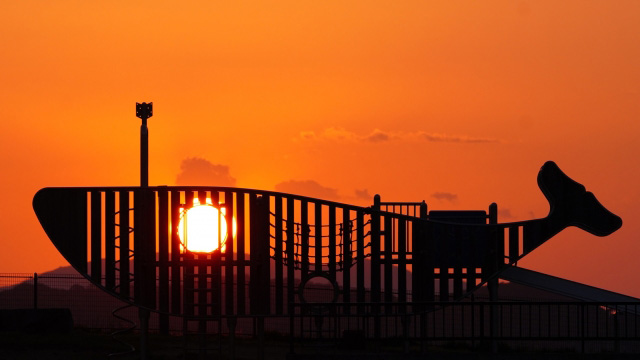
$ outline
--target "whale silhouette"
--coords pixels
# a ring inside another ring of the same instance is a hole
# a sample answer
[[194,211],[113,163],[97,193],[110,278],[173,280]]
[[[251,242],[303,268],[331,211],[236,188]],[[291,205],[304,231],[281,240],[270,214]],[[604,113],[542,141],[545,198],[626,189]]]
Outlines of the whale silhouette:
[[[54,245],[73,267],[99,287],[123,300],[158,312],[176,315],[203,315],[288,314],[290,303],[304,302],[304,286],[315,277],[324,277],[332,283],[335,295],[331,301],[345,304],[368,301],[375,302],[433,301],[439,291],[441,300],[451,294],[455,300],[472,292],[567,227],[574,226],[597,236],[607,236],[622,227],[622,220],[603,206],[592,193],[563,173],[554,162],[548,161],[539,170],[537,181],[551,208],[545,218],[508,223],[462,223],[382,211],[378,206],[362,207],[278,192],[225,187],[187,187],[183,186],[54,188],[43,188],[34,195],[33,206],[40,223]],[[226,250],[205,254],[190,253],[181,246],[177,232],[180,209],[191,203],[194,197],[211,198],[213,204],[224,204],[226,221],[238,225],[233,235],[228,225]]]

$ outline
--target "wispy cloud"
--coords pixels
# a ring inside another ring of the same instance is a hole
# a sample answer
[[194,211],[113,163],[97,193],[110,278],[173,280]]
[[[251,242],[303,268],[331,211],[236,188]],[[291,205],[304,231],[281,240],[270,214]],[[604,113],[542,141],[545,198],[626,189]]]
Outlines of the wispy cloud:
[[417,135],[428,141],[433,142],[438,142],[461,143],[498,143],[502,141],[494,138],[487,138],[471,137],[463,135],[453,135],[434,133],[429,133],[420,131]]
[[289,193],[329,200],[337,200],[340,198],[337,189],[326,187],[313,180],[288,180],[275,185],[275,190],[279,192]]
[[364,140],[372,142],[382,142],[390,140],[392,137],[392,135],[383,131],[378,129],[374,129],[374,131],[368,135],[364,137]]
[[392,136],[390,134],[378,129],[374,129],[371,133],[363,135],[347,130],[341,127],[328,127],[319,132],[309,131],[304,131],[300,132],[296,140],[317,141],[330,141],[353,142],[367,141],[372,142],[381,142],[389,140]]
[[511,213],[510,209],[506,208],[502,208],[498,209],[498,214],[499,218],[510,219],[512,219],[516,217]]
[[296,140],[307,141],[330,141],[353,142],[367,142],[380,143],[390,141],[422,141],[448,143],[469,143],[473,144],[490,143],[499,143],[503,141],[495,138],[483,137],[473,137],[465,135],[434,133],[423,131],[410,132],[386,131],[377,128],[366,134],[359,134],[345,129],[341,127],[328,127],[319,132],[309,131],[304,131],[300,132]]
[[457,201],[458,197],[458,195],[453,193],[443,192],[435,192],[430,196],[438,200],[444,201],[453,202]]
[[357,199],[369,200],[372,201],[373,197],[369,192],[368,189],[358,190],[357,188],[355,191],[355,195]]

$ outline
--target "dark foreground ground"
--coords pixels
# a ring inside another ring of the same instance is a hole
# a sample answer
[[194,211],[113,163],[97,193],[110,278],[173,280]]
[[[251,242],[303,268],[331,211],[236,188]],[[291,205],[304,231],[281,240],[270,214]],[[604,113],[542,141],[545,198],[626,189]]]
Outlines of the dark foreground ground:
[[[413,346],[406,355],[397,344],[380,344],[354,348],[335,347],[330,344],[296,345],[296,355],[291,355],[287,339],[270,338],[265,340],[266,349],[264,359],[347,359],[352,360],[399,359],[440,359],[445,360],[468,359],[486,360],[581,359],[605,360],[612,359],[640,359],[640,354],[618,354],[614,353],[582,354],[571,352],[522,352],[511,349],[502,349],[497,355],[487,351],[480,351],[451,346],[445,347],[430,346],[425,350]],[[51,334],[15,332],[0,332],[0,360],[60,360],[89,359],[140,359],[139,352],[119,354],[128,350],[126,346],[116,341],[107,333],[79,329],[75,329],[68,334]],[[193,350],[185,350],[184,338],[180,336],[164,336],[151,334],[149,340],[149,360],[180,359],[200,359],[200,352]],[[258,359],[257,340],[236,338],[235,359]],[[206,359],[231,359],[231,352],[227,343],[220,352],[216,350],[206,354]],[[138,348],[140,338],[134,334],[128,334],[119,339]],[[198,345],[198,341],[192,339],[187,345],[191,347]]]

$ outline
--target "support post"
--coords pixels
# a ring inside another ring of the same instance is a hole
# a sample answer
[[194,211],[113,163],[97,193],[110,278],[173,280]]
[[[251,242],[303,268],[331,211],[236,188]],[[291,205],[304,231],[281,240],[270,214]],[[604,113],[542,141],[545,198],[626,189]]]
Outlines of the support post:
[[139,310],[140,329],[141,333],[140,342],[140,359],[144,360],[148,359],[148,340],[149,322],[150,314],[149,310],[142,307],[140,307]]
[[[498,348],[496,339],[497,335],[498,327],[500,323],[500,316],[498,306],[496,303],[499,299],[498,291],[499,281],[499,277],[494,277],[487,282],[489,294],[489,299],[491,303],[490,310],[490,326],[491,350],[494,354],[498,352]],[[497,224],[497,203],[491,203],[489,209],[488,220],[489,224]],[[496,263],[494,269],[498,269],[499,265],[498,263],[502,260],[502,255],[504,254],[504,250],[500,251],[497,251],[496,258]],[[504,244],[503,238],[495,240],[494,244]],[[497,245],[495,249],[499,249]]]
[[235,338],[236,332],[237,318],[234,316],[227,318],[227,324],[229,331],[229,341],[230,353],[229,355],[230,359],[236,359],[236,347]]
[[379,194],[374,195],[374,203],[371,209],[371,259],[370,263],[371,289],[372,312],[374,317],[374,337],[376,345],[379,345],[379,338],[381,334],[380,309],[379,305],[380,301],[381,285],[380,266],[381,258],[380,249],[381,227],[381,217],[380,213],[381,205],[381,198]]
[[[152,103],[136,103],[136,116],[142,120],[140,131],[140,187],[144,189],[148,187],[148,136],[147,119],[153,115],[153,107]],[[135,231],[139,234],[138,238],[144,243],[138,246],[134,241],[134,245],[137,249],[150,247],[148,243],[151,239],[148,232],[151,222],[152,209],[148,207],[148,198],[146,192],[141,195],[142,203],[133,204],[141,211],[141,215],[142,224],[138,223],[134,221]],[[148,309],[140,306],[139,310],[140,332],[140,358],[144,360],[148,359],[148,330],[150,314]],[[151,294],[147,294],[147,288],[148,284],[139,284],[136,281],[137,288],[146,293],[142,295],[145,306],[148,301]],[[143,281],[141,275],[135,270],[135,277]],[[136,258],[136,265],[144,259]],[[154,286],[155,288],[155,268],[154,270]],[[142,269],[142,266],[138,266],[138,269]],[[153,246],[154,251],[155,256],[155,246]],[[138,233],[142,230],[142,234]],[[147,257],[143,255],[143,258]]]
[[[430,262],[426,264],[424,260],[428,252],[427,248],[429,239],[427,235],[427,229],[423,222],[414,222],[418,226],[414,226],[414,230],[412,248],[414,252],[418,254],[418,257],[413,256],[413,269],[418,275],[413,277],[413,290],[418,302],[434,301],[434,293],[433,264]],[[425,354],[427,351],[427,317],[424,305],[419,308],[420,335],[422,340],[420,343],[421,353]],[[424,199],[419,206],[419,217],[424,220],[428,219],[428,207]],[[427,291],[425,292],[421,285],[425,281],[427,285]],[[414,306],[414,312],[416,311]]]
[[141,187],[148,187],[148,136],[147,119],[153,116],[153,103],[151,102],[149,103],[136,103],[136,116],[142,120],[140,131],[140,167]]
[[263,360],[265,356],[264,351],[264,316],[270,314],[270,232],[270,199],[268,195],[259,195],[261,196],[252,197],[250,219],[251,225],[250,232],[251,236],[250,241],[250,312],[254,317],[255,334],[258,340],[257,359]]
[[38,306],[38,274],[34,272],[33,281],[34,286],[33,291],[33,306],[34,310],[37,310]]

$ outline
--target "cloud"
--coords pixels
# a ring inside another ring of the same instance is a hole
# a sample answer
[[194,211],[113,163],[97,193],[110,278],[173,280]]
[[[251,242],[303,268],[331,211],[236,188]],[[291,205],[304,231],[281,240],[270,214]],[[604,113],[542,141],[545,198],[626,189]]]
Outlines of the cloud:
[[439,142],[462,143],[499,143],[500,140],[492,138],[482,138],[470,137],[463,135],[451,135],[434,133],[418,132],[418,136],[419,136],[428,141],[433,142]]
[[471,144],[494,143],[501,143],[502,141],[498,139],[485,137],[473,137],[465,135],[452,134],[432,133],[424,131],[408,132],[402,132],[384,131],[376,128],[368,134],[364,135],[358,134],[340,127],[329,127],[318,133],[311,131],[304,131],[300,132],[296,140],[309,141],[324,141],[355,142],[367,142],[380,143],[394,140],[403,141],[422,141],[446,143],[467,143]]
[[378,129],[374,129],[369,135],[360,135],[340,127],[327,127],[319,133],[312,131],[303,131],[299,133],[298,139],[310,141],[317,140],[348,142],[370,141],[375,142],[385,141],[389,139],[390,135]]
[[343,128],[339,127],[331,127],[326,129],[322,133],[322,137],[332,140],[341,141],[347,141],[360,140],[358,135]]
[[365,140],[373,142],[381,142],[390,140],[391,136],[391,135],[378,129],[374,129],[374,131],[370,134],[364,137]]
[[455,202],[458,198],[457,194],[450,193],[446,192],[436,192],[431,195],[431,197],[435,198],[435,199],[444,201]]
[[336,200],[340,198],[337,189],[335,189],[323,186],[313,180],[288,180],[275,185],[275,190],[279,192],[289,193],[329,200]]
[[511,219],[515,218],[510,211],[510,209],[506,208],[500,208],[502,209],[498,209],[498,214],[500,218]]
[[316,136],[315,132],[311,131],[304,131],[299,133],[299,135],[301,139],[308,140],[312,140],[316,138]]
[[176,184],[182,186],[182,185],[197,186],[235,186],[237,180],[231,176],[229,171],[229,167],[225,165],[212,164],[211,162],[203,158],[194,157],[182,160],[180,167],[180,172],[176,178]]
[[372,200],[373,198],[369,192],[368,193],[368,189],[358,190],[357,188],[355,191],[355,195],[357,199],[359,199]]

